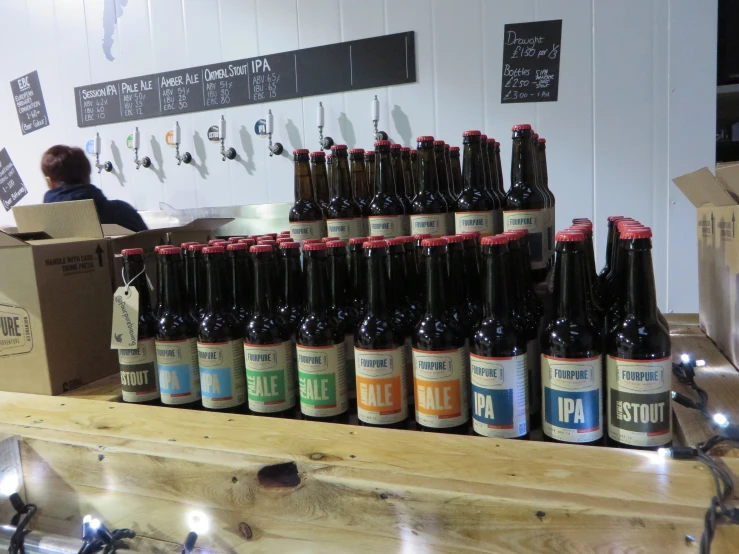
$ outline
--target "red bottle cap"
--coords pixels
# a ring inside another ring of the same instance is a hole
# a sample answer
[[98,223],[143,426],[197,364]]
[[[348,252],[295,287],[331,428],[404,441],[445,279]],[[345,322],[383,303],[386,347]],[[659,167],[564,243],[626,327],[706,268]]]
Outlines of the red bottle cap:
[[376,147],[381,146],[389,146],[391,145],[391,141],[387,140],[378,140],[374,142],[374,146]]
[[472,238],[475,239],[479,238],[481,236],[481,232],[479,231],[468,231],[470,232],[457,233],[466,239]]
[[331,161],[333,157],[334,156],[330,153],[329,153],[327,154],[326,155],[327,161]]
[[515,229],[513,230],[505,231],[505,235],[506,234],[513,237],[517,240],[527,235],[528,235],[528,229]]
[[477,130],[468,130],[463,132],[463,137],[474,136],[480,136],[482,135],[481,131]]
[[592,223],[592,221],[588,218],[583,218],[585,217],[581,218],[574,218],[572,219],[572,223],[584,223],[582,222],[588,223]]
[[272,250],[271,246],[267,245],[255,245],[250,247],[249,252],[252,253],[261,253],[272,252]]
[[346,248],[347,244],[345,240],[335,239],[337,240],[332,240],[328,241],[325,243],[328,249],[329,248]]
[[618,221],[617,226],[619,233],[623,230],[629,227],[634,226],[639,226],[642,224],[641,223],[634,220],[628,219],[623,219],[623,220]]
[[529,124],[517,124],[512,126],[512,131],[527,130],[531,130],[531,125]]
[[240,243],[232,243],[230,244],[225,248],[229,251],[243,250],[247,250],[249,249],[249,245],[244,243],[238,242]]
[[343,144],[334,144],[331,148],[332,152],[336,150],[346,150],[348,149],[347,145]]
[[451,146],[450,148],[450,152],[454,153],[455,152],[459,152],[460,150],[461,149],[457,146]]
[[280,242],[279,248],[282,250],[287,249],[300,248],[300,244],[296,242],[290,241],[286,241],[281,243]]
[[534,132],[533,134],[532,132],[532,137],[536,140],[538,141],[539,136],[538,133]]
[[[181,255],[181,249],[177,247],[169,246],[164,246],[160,248],[159,253],[161,255]],[[188,249],[198,246],[202,249],[203,245],[191,245]]]
[[129,249],[125,249],[121,251],[121,255],[127,256],[130,255],[142,255],[144,254],[144,250],[140,248],[133,248]]
[[284,236],[279,236],[276,240],[277,243],[279,244],[283,242],[292,242],[293,240],[292,238]]
[[348,152],[351,154],[362,154],[366,151],[362,148],[353,148]]
[[255,240],[250,238],[245,238],[247,239],[242,239],[238,242],[240,243],[250,245],[250,246],[255,244]]
[[290,233],[290,231],[288,230],[283,230],[278,234],[283,235],[289,235]]
[[[181,243],[180,247],[183,249],[187,249],[190,245],[197,244],[199,243],[195,241],[190,241],[192,242],[185,242]],[[155,249],[156,251],[156,246]]]
[[450,145],[447,143],[444,145],[445,149],[445,150],[449,150],[450,149]]
[[492,236],[487,236],[482,239],[481,243],[483,246],[490,245],[500,245],[509,243],[510,237],[504,234],[499,234]]
[[487,138],[487,141],[485,141],[489,144],[493,144],[493,146],[496,142],[497,141],[493,138]]
[[306,251],[317,251],[326,250],[327,248],[325,244],[320,242],[318,243],[313,243],[303,244],[303,250]]
[[411,155],[417,155],[417,150],[415,149],[411,149]]
[[410,153],[411,151],[410,147],[402,147],[401,150],[402,153]]
[[619,215],[616,215],[612,216],[608,216],[608,221],[611,222],[619,221],[625,217],[620,215]]
[[[154,252],[159,253],[162,248],[168,247],[171,245],[158,245],[154,247]],[[181,248],[188,248],[185,246],[181,246]],[[185,244],[184,242],[183,244]]]
[[368,158],[374,158],[375,154],[373,150],[366,150],[365,153],[365,157]]
[[277,242],[271,239],[261,239],[257,241],[257,244],[261,245],[264,244],[272,246],[277,244]]
[[584,233],[578,230],[573,229],[569,230],[561,231],[556,234],[555,239],[558,242],[581,242],[585,240]]
[[321,151],[315,151],[310,153],[310,157],[312,158],[319,157],[325,157],[325,152]]
[[448,242],[446,243],[463,243],[465,239],[464,238],[463,236],[459,235],[448,235],[448,236],[441,237]]
[[229,237],[227,240],[227,242],[232,243],[238,243],[238,241],[243,237]]
[[188,246],[188,251],[193,252],[198,251],[202,251],[205,246],[206,248],[206,245],[200,244],[195,244]]
[[324,237],[320,240],[325,243],[326,243],[330,241],[336,241],[341,239],[339,237],[331,236],[329,237]]
[[402,149],[402,146],[399,144],[395,143],[391,145],[391,149]]
[[621,239],[625,240],[636,239],[647,239],[652,237],[652,230],[648,227],[631,227],[621,234]]
[[222,242],[224,242],[223,239],[213,239],[208,241],[208,245],[216,245]]
[[387,246],[400,246],[405,244],[405,242],[404,238],[400,237],[394,237],[396,238],[392,238],[385,241],[383,242],[386,242]]
[[384,240],[386,236],[382,235],[372,235],[365,238],[368,240]]
[[349,243],[351,245],[363,244],[369,240],[365,237],[352,237],[354,238],[350,238]]
[[201,249],[204,254],[219,254],[225,253],[225,248],[222,246],[208,246]]
[[441,140],[434,140],[433,144],[434,144],[435,148],[437,146],[443,146],[445,143],[445,141]]
[[245,238],[253,239],[255,240],[264,235],[251,234],[253,235],[247,235],[247,237]]
[[429,135],[424,135],[426,136],[418,136],[416,140],[418,142],[423,142],[434,141],[434,137]]
[[417,241],[418,240],[422,240],[431,238],[431,234],[416,234],[412,235],[413,240]]
[[542,137],[540,137],[539,136],[538,141],[540,144],[544,144],[546,143],[546,139]]
[[381,240],[370,240],[372,241],[367,241],[363,243],[363,249],[384,249],[389,245],[389,241]]
[[322,239],[306,239],[302,241],[305,246],[305,244],[318,243],[322,243]]
[[500,148],[500,142],[496,141],[495,145],[497,149],[499,146]]
[[422,241],[421,246],[424,247],[431,247],[446,246],[447,242],[444,238],[427,238]]
[[309,150],[307,149],[296,149],[293,151],[293,155],[309,154]]
[[395,238],[402,238],[405,244],[406,243],[412,243],[414,242],[414,238],[411,236],[404,236]]

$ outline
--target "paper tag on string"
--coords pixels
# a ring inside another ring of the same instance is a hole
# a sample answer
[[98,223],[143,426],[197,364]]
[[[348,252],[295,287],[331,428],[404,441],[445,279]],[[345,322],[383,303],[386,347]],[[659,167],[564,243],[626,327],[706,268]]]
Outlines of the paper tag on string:
[[114,294],[113,305],[113,313],[111,337],[111,349],[132,349],[137,347],[138,335],[139,295],[134,286],[127,287],[119,287]]

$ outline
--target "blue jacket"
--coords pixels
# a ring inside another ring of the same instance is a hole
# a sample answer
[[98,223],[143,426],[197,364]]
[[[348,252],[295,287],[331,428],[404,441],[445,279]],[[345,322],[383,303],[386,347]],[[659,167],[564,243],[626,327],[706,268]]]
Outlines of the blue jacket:
[[117,224],[130,230],[136,232],[147,230],[147,226],[136,210],[126,202],[119,200],[108,200],[100,189],[91,184],[85,185],[68,185],[64,184],[49,190],[44,194],[44,203],[49,203],[73,201],[90,199],[94,202],[101,224]]

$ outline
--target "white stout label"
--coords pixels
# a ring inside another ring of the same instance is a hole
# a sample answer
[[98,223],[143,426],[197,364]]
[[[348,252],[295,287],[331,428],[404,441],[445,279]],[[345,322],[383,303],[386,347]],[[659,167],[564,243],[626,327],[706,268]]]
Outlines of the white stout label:
[[607,356],[607,379],[609,391],[608,408],[608,434],[611,439],[629,445],[643,447],[653,447],[663,445],[672,440],[670,390],[672,375],[671,357],[653,360],[630,360]]
[[154,338],[138,340],[136,348],[118,350],[119,363],[122,393],[122,397],[125,402],[146,402],[160,398],[156,361],[156,350]]
[[504,212],[504,231],[519,229],[528,229],[526,239],[530,249],[531,269],[542,269],[547,266],[547,262],[545,242],[547,233],[547,218],[546,209],[539,209],[537,210],[516,210]]
[[369,235],[372,236],[383,235],[387,239],[404,235],[405,220],[407,220],[407,216],[394,215],[396,216],[368,216],[369,226]]
[[410,224],[411,228],[409,234],[429,234],[433,237],[442,237],[447,235],[447,223],[448,217],[446,213],[438,214],[415,214],[410,216]]
[[215,410],[231,408],[243,404],[246,398],[243,344],[241,340],[234,340],[220,343],[208,343],[198,342],[198,356],[200,371],[200,381],[203,407]]
[[244,352],[247,386],[248,407],[251,411],[259,413],[272,413],[292,409],[295,404],[295,369],[293,352],[294,344],[291,340],[282,343],[263,345],[244,343]]
[[603,435],[602,408],[603,397],[602,378],[602,355],[583,359],[555,358],[541,354],[541,369],[544,405],[543,430],[546,435],[556,440],[574,443],[591,442],[600,439]]
[[177,341],[156,341],[156,353],[159,376],[159,383],[162,403],[170,405],[184,404],[200,400],[201,396],[199,364],[198,360],[197,339],[191,338]]
[[363,236],[363,224],[363,220],[360,218],[351,218],[349,219],[328,219],[326,223],[327,225],[327,236],[337,237],[341,240],[347,241],[351,238]]
[[413,349],[413,368],[414,374],[416,419],[419,424],[429,427],[438,428],[454,427],[466,423],[469,418],[469,372],[468,368],[469,358],[466,346],[458,349],[445,351],[428,351]]
[[301,412],[307,416],[316,417],[330,417],[344,413],[347,409],[348,402],[347,398],[346,349],[344,342],[335,345],[315,347],[297,345],[297,362],[300,392]]
[[325,220],[320,220],[316,221],[289,222],[290,236],[294,241],[299,242],[308,239],[321,239],[326,236],[326,224]]
[[522,436],[529,432],[527,411],[528,379],[525,355],[509,357],[487,357],[475,354],[470,354],[473,418],[473,428],[476,433],[483,436],[502,438],[513,438]]
[[357,395],[356,390],[355,354],[354,345],[354,333],[347,333],[344,337],[345,341],[344,342],[346,346],[346,369],[347,377],[348,397],[351,399],[356,399]]
[[370,350],[355,348],[358,417],[360,421],[370,424],[384,425],[397,423],[407,418],[408,409],[406,387],[407,383],[404,353],[404,346],[391,349]]
[[495,226],[494,213],[491,209],[486,211],[455,212],[455,229],[456,233],[480,231],[482,237],[495,234]]

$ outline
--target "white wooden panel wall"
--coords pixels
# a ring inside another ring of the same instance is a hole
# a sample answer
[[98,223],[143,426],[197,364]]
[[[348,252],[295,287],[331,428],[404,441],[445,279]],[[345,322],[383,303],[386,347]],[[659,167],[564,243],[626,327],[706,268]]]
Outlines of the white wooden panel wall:
[[[180,208],[289,201],[292,196],[292,148],[317,148],[316,106],[322,100],[326,111],[326,134],[351,147],[371,148],[370,100],[376,93],[381,103],[381,128],[402,144],[412,144],[416,136],[429,133],[457,145],[464,130],[477,127],[501,141],[506,180],[510,156],[510,126],[529,121],[548,142],[550,183],[558,199],[557,218],[560,228],[576,215],[595,218],[599,261],[602,256],[606,216],[618,213],[631,215],[654,227],[655,272],[661,309],[681,312],[697,310],[693,210],[669,179],[714,161],[716,0],[131,0],[0,0],[0,16],[5,23],[0,39],[0,147],[7,148],[30,192],[24,203],[40,202],[46,187],[37,167],[42,150],[55,143],[83,144],[99,130],[103,139],[103,158],[114,162],[115,172],[94,179],[109,197],[123,199],[143,210],[159,209],[161,203]],[[184,149],[193,154],[192,166],[177,166],[173,149],[165,144],[164,135],[175,124],[172,117],[137,122],[142,134],[142,155],[151,156],[154,168],[136,170],[124,141],[135,125],[119,124],[78,130],[71,89],[78,85],[409,30],[416,32],[417,83],[179,116]],[[558,103],[500,105],[503,28],[506,23],[563,18],[561,77]],[[22,138],[7,82],[31,70],[38,70],[52,125]],[[286,147],[282,157],[268,158],[265,140],[252,130],[269,107],[275,114],[276,139]],[[224,113],[228,128],[227,145],[237,149],[237,160],[222,162],[217,144],[207,141],[206,130]],[[116,7],[121,13],[113,31],[110,62],[103,50],[103,17]],[[10,214],[0,213],[0,225],[13,223]]]

